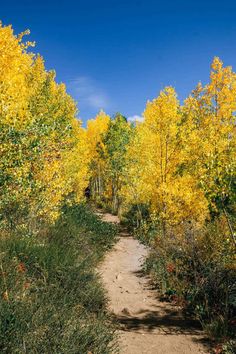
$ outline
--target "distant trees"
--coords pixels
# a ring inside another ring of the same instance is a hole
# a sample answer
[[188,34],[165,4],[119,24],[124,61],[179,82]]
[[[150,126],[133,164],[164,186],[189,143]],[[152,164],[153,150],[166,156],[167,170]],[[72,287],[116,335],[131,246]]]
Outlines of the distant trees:
[[126,118],[119,113],[115,115],[114,119],[109,119],[111,118],[101,111],[95,119],[88,122],[87,134],[90,147],[91,159],[91,185],[93,197],[103,201],[109,204],[113,212],[117,213],[121,205],[121,187],[125,180],[126,162],[126,149],[132,133],[132,129]]
[[122,200],[121,191],[122,187],[125,182],[126,178],[127,165],[126,154],[128,144],[131,137],[132,131],[132,127],[128,123],[125,117],[118,113],[110,123],[107,132],[104,136],[103,140],[106,147],[105,154],[104,156],[106,160],[107,164],[106,166],[107,170],[108,183],[107,190],[111,197],[112,205],[112,211],[116,213],[121,211],[120,210]]
[[89,149],[89,153],[91,161],[90,164],[90,184],[92,195],[98,202],[103,197],[105,190],[105,165],[106,165],[104,157],[105,151],[105,146],[103,140],[104,135],[107,131],[109,126],[110,121],[110,117],[104,112],[100,111],[94,120],[89,120],[87,124],[87,142]]

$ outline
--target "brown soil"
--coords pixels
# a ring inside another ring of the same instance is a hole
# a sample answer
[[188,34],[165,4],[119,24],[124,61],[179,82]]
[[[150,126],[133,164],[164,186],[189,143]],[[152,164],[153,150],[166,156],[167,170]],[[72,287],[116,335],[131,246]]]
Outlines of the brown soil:
[[[149,279],[143,275],[141,270],[142,262],[147,253],[147,249],[135,239],[125,232],[121,231],[119,240],[111,252],[107,254],[103,263],[100,268],[101,275],[110,300],[109,307],[119,327],[119,337],[120,353],[125,354],[192,354],[209,353],[204,336],[198,324],[183,317],[179,308],[167,302],[163,302],[158,299],[156,291],[151,288]],[[100,214],[104,221],[110,222],[119,223],[119,219],[115,216],[108,214]]]

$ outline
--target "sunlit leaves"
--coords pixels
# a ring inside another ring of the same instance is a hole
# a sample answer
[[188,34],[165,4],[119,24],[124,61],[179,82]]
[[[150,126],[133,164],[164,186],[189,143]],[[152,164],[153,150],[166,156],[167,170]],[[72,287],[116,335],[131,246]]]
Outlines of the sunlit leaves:
[[83,189],[87,183],[87,162],[88,152],[85,134],[80,126],[80,122],[76,118],[77,109],[73,100],[66,92],[65,85],[55,83],[55,73],[46,71],[42,57],[34,55],[28,52],[29,42],[24,43],[23,38],[27,32],[15,37],[11,27],[0,26],[0,136],[1,143],[0,152],[0,164],[1,172],[0,176],[1,192],[0,212],[2,226],[12,227],[28,218],[33,226],[38,219],[55,220],[58,215],[62,203],[66,195],[74,191],[77,199],[83,198]]

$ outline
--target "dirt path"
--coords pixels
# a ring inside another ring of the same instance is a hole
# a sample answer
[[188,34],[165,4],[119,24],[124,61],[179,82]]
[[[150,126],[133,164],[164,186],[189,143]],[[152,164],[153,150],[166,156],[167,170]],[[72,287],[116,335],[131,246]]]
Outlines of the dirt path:
[[[120,325],[119,336],[119,342],[122,354],[186,354],[206,353],[210,352],[203,345],[204,337],[200,329],[193,325],[193,323],[184,319],[177,307],[164,302],[160,302],[157,298],[156,292],[150,288],[149,279],[141,275],[141,266],[143,258],[147,255],[147,251],[143,245],[129,235],[124,232],[120,232],[120,239],[113,249],[106,257],[100,269],[101,275],[110,300],[110,310],[114,313],[114,317]],[[104,214],[102,217],[104,221],[119,223],[118,218],[109,214]]]

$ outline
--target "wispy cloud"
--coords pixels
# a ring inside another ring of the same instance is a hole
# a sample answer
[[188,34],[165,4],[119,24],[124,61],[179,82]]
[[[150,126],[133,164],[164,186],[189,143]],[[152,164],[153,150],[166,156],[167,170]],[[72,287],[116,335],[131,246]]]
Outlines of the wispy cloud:
[[68,88],[73,97],[78,101],[79,106],[81,105],[92,108],[99,109],[107,109],[110,105],[110,101],[108,96],[103,89],[99,86],[97,82],[91,78],[86,76],[81,76],[69,81]]
[[128,121],[133,122],[143,122],[144,118],[141,116],[137,115],[133,115],[133,116],[128,117]]

